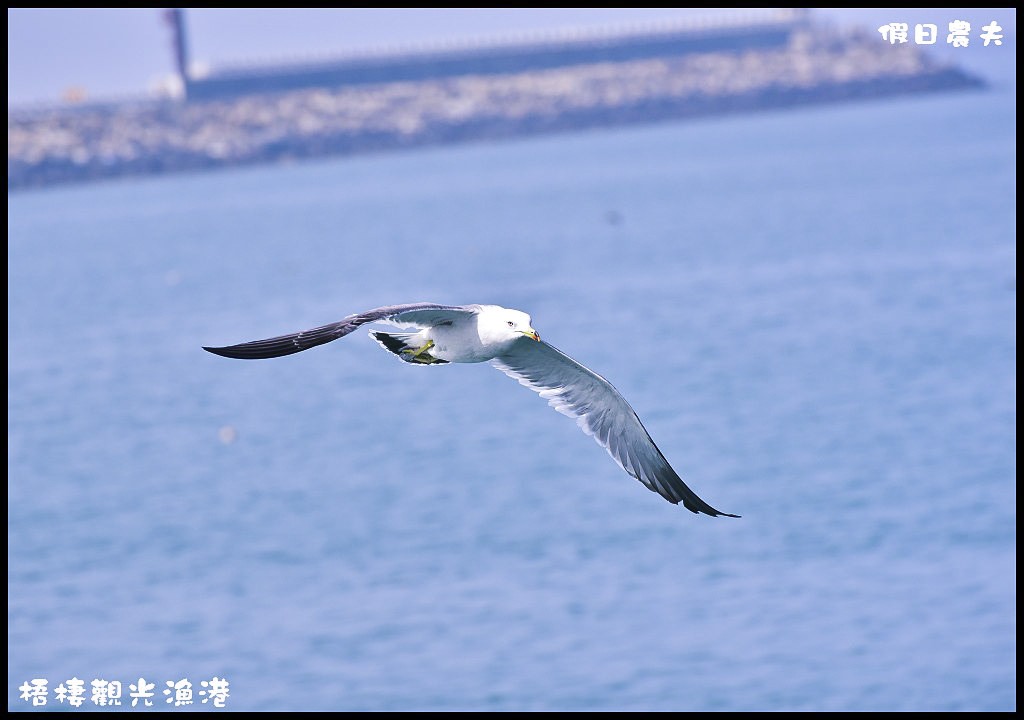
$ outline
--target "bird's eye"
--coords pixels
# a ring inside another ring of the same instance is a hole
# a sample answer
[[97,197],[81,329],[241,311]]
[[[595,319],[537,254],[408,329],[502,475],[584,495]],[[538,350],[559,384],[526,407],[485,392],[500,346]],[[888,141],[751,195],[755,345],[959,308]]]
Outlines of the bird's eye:
[[508,326],[510,327],[514,327],[515,325],[516,324],[512,321],[507,321]]

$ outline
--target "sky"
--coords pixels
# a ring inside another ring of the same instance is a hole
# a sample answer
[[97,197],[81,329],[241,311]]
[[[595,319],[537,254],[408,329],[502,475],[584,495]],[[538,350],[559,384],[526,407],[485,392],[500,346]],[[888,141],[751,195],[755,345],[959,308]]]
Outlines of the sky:
[[[412,9],[390,8],[332,9],[188,8],[186,14],[190,55],[195,66],[213,68],[229,65],[323,58],[365,50],[504,37],[517,34],[576,28],[594,28],[682,19],[698,14],[733,13],[735,9],[613,8],[507,8],[485,9],[445,8]],[[160,8],[8,8],[8,107],[57,103],[71,93],[99,101],[155,94],[173,73],[171,35]],[[832,8],[812,10],[816,19],[835,25],[858,25],[874,32],[878,26],[891,22],[932,23],[942,28],[952,20],[966,19],[977,29],[995,19],[1007,35],[1003,46],[955,48],[938,45],[928,50],[982,73],[995,72],[1001,79],[1015,83],[1016,10],[1011,8]]]

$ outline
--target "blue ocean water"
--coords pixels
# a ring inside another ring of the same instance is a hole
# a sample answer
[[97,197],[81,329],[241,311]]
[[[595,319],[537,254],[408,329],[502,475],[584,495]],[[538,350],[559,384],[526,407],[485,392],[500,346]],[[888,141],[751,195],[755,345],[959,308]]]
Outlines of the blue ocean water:
[[[163,708],[166,681],[227,679],[232,710],[1011,710],[1016,708],[1016,94],[992,90],[196,175],[142,179],[8,196],[9,709],[30,709],[17,688],[38,677],[54,688],[72,677],[123,682],[148,681]],[[411,367],[390,357],[361,332],[330,345],[265,363],[226,360],[199,349],[314,327],[380,304],[417,301],[500,304],[529,311],[541,336],[616,383],[683,478],[709,503],[742,519],[698,517],[666,502],[624,474],[596,444],[540,399],[488,366]]]

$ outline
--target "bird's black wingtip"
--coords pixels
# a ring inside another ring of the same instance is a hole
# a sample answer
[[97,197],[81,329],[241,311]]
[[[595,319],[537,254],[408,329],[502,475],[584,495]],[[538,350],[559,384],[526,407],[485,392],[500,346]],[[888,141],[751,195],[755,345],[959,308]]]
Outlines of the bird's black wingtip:
[[718,517],[741,518],[742,516],[737,514],[733,514],[715,510],[713,510],[710,512],[703,510],[690,510],[696,514],[703,514],[707,515],[711,517]]
[[685,508],[695,514],[704,514],[713,517],[720,517],[741,518],[741,515],[728,513],[720,511],[703,502],[699,505],[688,503],[685,499],[681,502]]

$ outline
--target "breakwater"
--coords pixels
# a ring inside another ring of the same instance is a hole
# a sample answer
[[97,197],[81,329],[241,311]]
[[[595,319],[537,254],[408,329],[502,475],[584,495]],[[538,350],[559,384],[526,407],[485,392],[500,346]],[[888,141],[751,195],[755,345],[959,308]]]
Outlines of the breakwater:
[[151,101],[9,112],[8,191],[61,183],[337,155],[733,113],[981,86],[982,82],[954,67],[938,64],[912,45],[892,46],[869,34],[828,31],[796,22],[778,40],[753,47],[699,47],[675,54],[668,52],[614,60],[587,61],[582,55],[570,64],[496,72],[464,72],[405,79],[244,93],[211,93],[203,99]]

